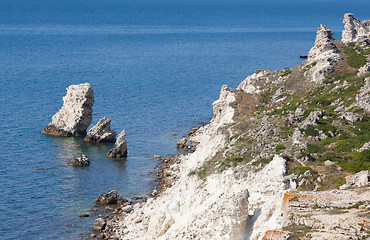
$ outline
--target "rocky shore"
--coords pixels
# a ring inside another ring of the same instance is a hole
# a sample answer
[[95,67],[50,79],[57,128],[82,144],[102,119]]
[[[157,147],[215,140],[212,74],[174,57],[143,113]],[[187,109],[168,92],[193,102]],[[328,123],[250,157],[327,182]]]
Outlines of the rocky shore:
[[366,70],[370,60],[370,21],[358,21],[352,14],[345,14],[344,19],[344,29],[341,41],[335,40],[330,29],[323,25],[318,28],[315,43],[309,52],[307,60],[298,66],[277,71],[259,70],[241,82],[237,89],[233,90],[226,86],[222,87],[219,99],[213,103],[213,117],[210,123],[196,130],[186,139],[179,141],[178,148],[189,148],[189,143],[196,143],[193,152],[163,159],[163,163],[156,175],[162,181],[150,198],[137,202],[123,203],[117,208],[115,216],[98,218],[96,231],[100,239],[300,239],[370,239],[370,109],[370,73]]

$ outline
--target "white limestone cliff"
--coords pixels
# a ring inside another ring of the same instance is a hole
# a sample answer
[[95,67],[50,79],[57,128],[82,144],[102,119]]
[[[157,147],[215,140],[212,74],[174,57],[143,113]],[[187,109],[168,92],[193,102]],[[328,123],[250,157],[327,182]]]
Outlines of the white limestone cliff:
[[231,105],[235,100],[235,95],[227,86],[223,86],[218,100],[213,103],[214,116],[210,123],[197,131],[191,140],[199,142],[194,153],[181,156],[181,161],[171,166],[171,175],[176,175],[176,180],[172,187],[168,188],[157,198],[151,198],[145,203],[134,205],[133,211],[117,223],[113,223],[115,237],[122,239],[188,239],[196,236],[197,239],[242,239],[246,238],[253,239],[261,238],[266,230],[282,227],[282,198],[285,192],[284,176],[285,172],[285,160],[277,156],[263,169],[257,172],[249,171],[249,166],[243,165],[228,169],[220,173],[212,174],[203,179],[195,175],[188,175],[191,171],[200,167],[224,147],[227,140],[221,130],[233,122],[234,110]]
[[308,54],[308,58],[306,66],[310,66],[308,71],[305,72],[305,76],[311,79],[311,81],[319,83],[330,73],[334,71],[334,67],[341,58],[340,52],[335,44],[335,40],[332,38],[333,34],[331,30],[326,27],[326,26],[321,24],[317,31],[317,34],[314,46],[311,49]]
[[370,43],[370,20],[367,20],[362,22],[355,18],[352,13],[345,13],[343,21],[344,25],[344,29],[342,32],[342,42],[345,43],[356,42],[360,44],[361,45],[369,45]]
[[94,101],[94,93],[92,88],[89,83],[85,83],[78,85],[72,85],[67,88],[67,94],[63,98],[63,105],[61,109],[52,117],[52,122],[43,128],[42,132],[47,134],[61,136],[86,136],[86,131],[90,124],[92,120],[92,108]]

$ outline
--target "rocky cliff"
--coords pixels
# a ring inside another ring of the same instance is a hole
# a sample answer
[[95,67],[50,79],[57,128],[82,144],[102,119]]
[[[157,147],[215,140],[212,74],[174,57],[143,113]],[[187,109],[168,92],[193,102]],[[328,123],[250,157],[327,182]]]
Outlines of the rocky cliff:
[[[162,173],[166,187],[145,202],[135,204],[127,211],[107,220],[101,236],[113,239],[346,239],[366,239],[370,237],[369,221],[370,215],[370,196],[369,177],[370,159],[369,73],[358,74],[369,61],[370,45],[358,45],[355,37],[349,42],[340,42],[332,38],[332,32],[323,24],[318,29],[315,44],[308,54],[308,59],[299,66],[276,71],[260,70],[245,79],[235,91],[223,85],[219,99],[213,103],[214,115],[210,123],[196,131],[189,139],[196,144],[195,152],[174,158]],[[361,34],[362,43],[365,37]]]
[[42,132],[47,134],[61,136],[86,136],[86,131],[90,124],[92,120],[92,108],[94,101],[94,93],[92,87],[88,82],[84,84],[76,85],[72,85],[67,88],[67,94],[63,98],[63,105],[61,109],[52,117],[52,122],[42,129]]

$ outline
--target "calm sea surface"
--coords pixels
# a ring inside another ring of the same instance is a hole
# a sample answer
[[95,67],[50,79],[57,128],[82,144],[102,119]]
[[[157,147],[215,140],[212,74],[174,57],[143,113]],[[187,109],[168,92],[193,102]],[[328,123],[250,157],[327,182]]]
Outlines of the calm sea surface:
[[[103,0],[0,0],[0,193],[0,239],[81,239],[92,229],[93,217],[81,219],[76,214],[87,212],[96,197],[112,188],[125,197],[149,194],[154,185],[152,170],[158,162],[151,156],[177,154],[175,143],[194,125],[201,121],[208,122],[212,116],[212,102],[217,99],[222,85],[227,84],[234,88],[247,76],[259,68],[275,70],[294,66],[300,63],[299,55],[305,55],[313,45],[316,29],[322,22],[335,31],[335,37],[339,40],[342,27],[342,18],[345,12],[354,12],[359,19],[369,19],[370,2],[364,1],[215,1],[137,1]],[[126,130],[129,154],[127,160],[114,160],[106,158],[105,154],[112,145],[86,143],[79,139],[46,136],[40,132],[62,105],[62,98],[66,93],[67,85],[90,82],[96,94],[92,125],[105,116],[112,119],[112,128],[117,131]],[[67,165],[70,160],[84,152],[91,161],[90,167],[78,168]],[[48,168],[41,171],[34,168]]]

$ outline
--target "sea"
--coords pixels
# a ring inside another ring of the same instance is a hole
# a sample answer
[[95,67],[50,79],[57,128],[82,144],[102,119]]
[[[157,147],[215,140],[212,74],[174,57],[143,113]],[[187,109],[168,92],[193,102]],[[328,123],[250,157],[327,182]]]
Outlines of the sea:
[[[333,30],[335,39],[341,39],[343,14],[350,11],[359,19],[370,19],[370,1],[316,0],[289,0],[273,1],[243,0],[236,1],[206,0],[200,1],[188,0],[0,0],[0,239],[82,239],[92,233],[94,217],[89,210],[94,201],[101,193],[116,189],[123,197],[148,196],[155,186],[155,166],[159,164],[154,155],[166,156],[181,153],[176,148],[176,144],[192,127],[212,119],[212,102],[218,99],[221,86],[225,84],[235,89],[240,82],[257,69],[276,70],[295,66],[301,63],[300,55],[306,55],[314,43],[317,28],[323,24]],[[111,127],[118,133],[125,129],[127,134],[128,159],[107,159],[106,154],[113,144],[97,144],[85,142],[80,138],[56,137],[42,134],[41,130],[61,107],[67,86],[88,82],[93,86],[95,97],[92,126],[105,116],[112,119]],[[74,167],[67,164],[82,153],[86,154],[92,163],[87,167]],[[91,213],[89,218],[78,218],[78,213]]]

